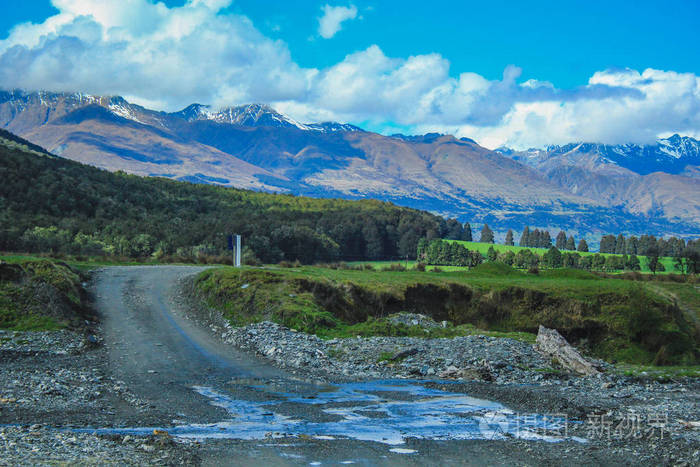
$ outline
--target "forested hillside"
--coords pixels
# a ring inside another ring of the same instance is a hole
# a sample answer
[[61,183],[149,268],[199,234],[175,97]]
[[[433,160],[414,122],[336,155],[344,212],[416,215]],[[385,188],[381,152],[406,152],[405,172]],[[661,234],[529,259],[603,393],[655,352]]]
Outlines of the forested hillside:
[[315,261],[379,259],[407,255],[414,258],[418,240],[423,237],[437,237],[444,233],[445,220],[431,214],[382,202],[321,199],[264,193],[108,172],[50,155],[43,155],[14,135],[3,132],[0,139],[0,250],[137,257],[188,257],[226,255],[226,234],[242,233],[246,258],[270,262],[285,260]]

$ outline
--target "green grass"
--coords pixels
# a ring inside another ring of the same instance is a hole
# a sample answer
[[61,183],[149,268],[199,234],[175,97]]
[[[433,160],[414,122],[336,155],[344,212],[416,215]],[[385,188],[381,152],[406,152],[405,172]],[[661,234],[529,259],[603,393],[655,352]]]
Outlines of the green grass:
[[[460,244],[470,250],[477,251],[481,253],[485,256],[491,246],[499,253],[510,251],[516,254],[521,250],[529,249],[541,256],[549,250],[545,248],[533,248],[476,242],[471,242],[455,240],[446,240],[446,241]],[[665,274],[677,272],[674,267],[674,259],[670,257],[663,257],[658,259],[665,269]],[[648,268],[646,256],[638,255],[641,266],[641,272],[651,272]],[[575,252],[583,256],[591,256],[596,254],[596,252]],[[623,256],[618,254],[600,253],[603,257],[614,256]],[[562,250],[562,252],[570,252],[567,250]]]
[[[476,333],[515,338],[532,342],[539,323],[557,329],[601,358],[636,363],[691,363],[697,360],[698,344],[692,325],[684,319],[682,313],[654,289],[656,282],[650,283],[600,277],[585,271],[560,269],[543,271],[537,275],[528,274],[501,264],[486,263],[469,271],[420,272],[415,270],[393,271],[335,269],[316,267],[281,268],[277,267],[208,270],[198,276],[198,288],[211,305],[220,309],[231,322],[237,325],[263,320],[271,320],[295,329],[327,337],[386,335],[438,337],[451,337]],[[385,317],[400,310],[431,315],[436,321],[449,320],[454,326],[426,331],[419,327],[390,324]]]
[[83,320],[86,309],[83,305],[82,277],[67,265],[43,259],[20,257],[12,257],[4,264],[0,264],[0,329],[19,331],[46,331],[64,328]]
[[619,364],[615,366],[615,371],[620,374],[628,376],[647,378],[662,381],[667,381],[676,378],[683,377],[700,378],[700,366],[696,365],[688,366],[659,366],[641,365]]

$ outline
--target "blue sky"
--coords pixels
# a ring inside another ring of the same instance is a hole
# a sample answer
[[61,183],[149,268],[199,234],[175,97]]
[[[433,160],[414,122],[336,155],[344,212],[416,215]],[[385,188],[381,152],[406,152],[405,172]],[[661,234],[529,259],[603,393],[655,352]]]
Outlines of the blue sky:
[[[650,1],[506,1],[472,2],[377,1],[173,0],[158,10],[150,0],[40,0],[27,0],[3,6],[0,30],[0,66],[26,66],[27,80],[0,74],[0,86],[15,87],[23,82],[36,87],[125,95],[146,105],[172,109],[196,98],[220,106],[255,100],[267,102],[301,120],[334,119],[361,123],[377,131],[439,131],[474,137],[491,145],[531,146],[576,139],[589,139],[603,142],[646,141],[675,131],[696,136],[700,130],[698,76],[700,72],[700,2],[692,0]],[[149,52],[156,65],[163,62],[162,73],[187,72],[203,58],[196,42],[207,29],[228,47],[206,58],[211,74],[227,75],[216,79],[192,76],[189,82],[164,84],[153,79],[160,69],[137,59],[126,59],[122,45],[129,42],[138,55],[140,41],[155,41],[145,35],[174,17],[202,23],[187,41],[166,44],[178,48],[176,58],[164,43]],[[75,66],[89,67],[96,60],[124,63],[104,77],[94,70],[75,72]],[[94,28],[129,28],[129,35],[104,36],[96,43]],[[346,20],[333,23],[324,35],[319,19],[336,14]],[[45,26],[12,33],[14,25],[27,22]],[[47,19],[62,13],[62,26],[54,28]],[[112,4],[112,10],[100,21],[105,4]],[[81,62],[70,58],[70,53],[82,56]],[[80,15],[95,18],[92,25]],[[121,17],[121,25],[109,18]]]

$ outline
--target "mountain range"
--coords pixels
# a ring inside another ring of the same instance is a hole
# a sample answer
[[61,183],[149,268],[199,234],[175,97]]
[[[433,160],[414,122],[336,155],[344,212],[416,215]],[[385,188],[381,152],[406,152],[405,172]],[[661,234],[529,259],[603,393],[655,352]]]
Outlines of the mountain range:
[[525,225],[564,229],[582,233],[611,232],[669,234],[688,236],[700,235],[700,143],[692,138],[675,135],[651,145],[607,145],[580,143],[526,151],[488,150],[470,139],[437,134],[417,136],[379,135],[352,125],[333,122],[301,123],[265,105],[255,104],[218,109],[196,103],[172,113],[151,110],[119,98],[69,93],[9,91],[0,93],[0,126],[55,154],[105,169],[203,183],[319,197],[375,198],[421,209],[479,224],[485,222],[497,229],[520,229]]

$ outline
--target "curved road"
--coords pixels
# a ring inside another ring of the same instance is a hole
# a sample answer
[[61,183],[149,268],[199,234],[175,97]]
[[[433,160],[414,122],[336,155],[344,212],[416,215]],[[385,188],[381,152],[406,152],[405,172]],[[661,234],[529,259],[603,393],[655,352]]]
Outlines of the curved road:
[[[167,429],[176,435],[190,436],[194,433],[206,433],[198,453],[204,465],[308,465],[315,462],[326,464],[355,463],[363,465],[504,464],[537,464],[557,462],[556,447],[541,447],[533,451],[511,441],[459,440],[410,439],[413,432],[420,438],[423,420],[442,430],[471,419],[453,415],[455,404],[472,404],[467,395],[431,395],[423,388],[393,386],[388,390],[379,386],[325,386],[302,381],[218,341],[210,331],[187,319],[186,301],[179,294],[180,280],[205,268],[188,266],[106,267],[98,271],[93,282],[93,296],[101,319],[110,376],[122,381],[140,399],[135,410],[132,403],[117,408],[125,431],[148,433],[155,426]],[[393,435],[407,442],[394,447],[385,441]],[[366,407],[374,407],[375,416],[369,416]],[[443,406],[435,405],[441,398],[448,401]],[[348,409],[348,402],[361,406]],[[422,419],[412,417],[414,409]]]
[[186,311],[177,289],[181,279],[205,269],[200,267],[160,266],[107,267],[99,272],[94,283],[94,293],[97,309],[101,316],[105,345],[108,349],[113,376],[128,382],[133,390],[147,397],[156,395],[155,402],[171,408],[175,400],[182,410],[193,409],[196,413],[215,412],[208,403],[191,390],[192,385],[210,385],[242,378],[261,379],[274,379],[282,376],[281,372],[235,350],[213,338],[210,331],[185,318]]

